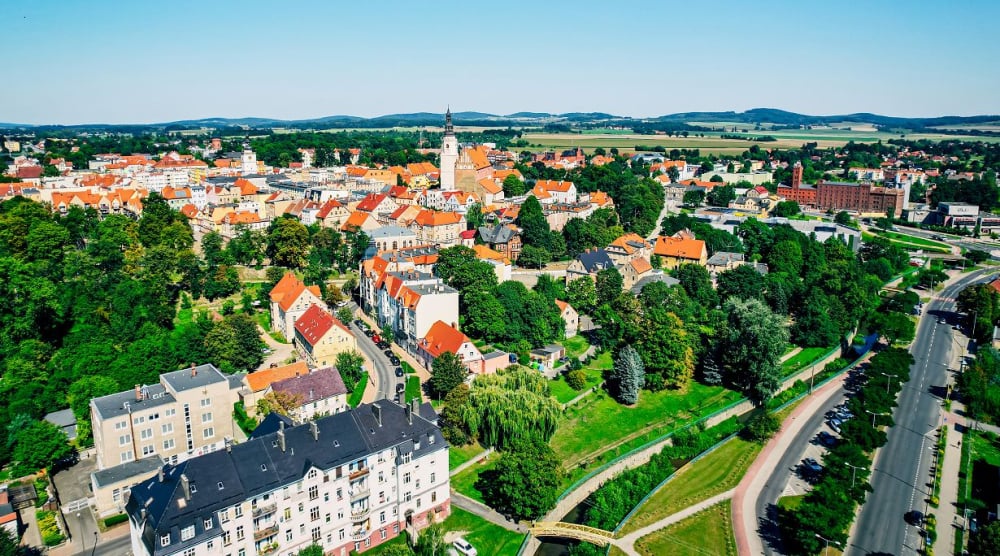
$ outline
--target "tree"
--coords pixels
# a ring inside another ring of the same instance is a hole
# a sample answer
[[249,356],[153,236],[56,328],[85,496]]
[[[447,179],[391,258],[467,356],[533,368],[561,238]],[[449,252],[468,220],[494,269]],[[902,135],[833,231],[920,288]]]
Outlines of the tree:
[[504,178],[502,185],[505,197],[512,197],[524,195],[526,191],[526,184],[518,178],[515,174],[510,174]]
[[717,292],[720,299],[724,301],[730,298],[752,299],[762,299],[764,292],[764,277],[751,265],[744,265],[719,273],[716,280],[717,284]]
[[772,215],[776,217],[791,217],[801,213],[801,209],[796,201],[782,201],[777,203],[772,211]]
[[594,282],[590,277],[582,277],[570,281],[566,288],[567,302],[581,313],[591,313],[597,305],[597,294]]
[[324,556],[324,552],[323,547],[317,544],[312,544],[300,550],[297,554],[297,556]]
[[438,260],[435,266],[434,271],[445,283],[459,291],[461,304],[465,307],[467,303],[467,298],[470,293],[476,291],[490,291],[497,286],[496,273],[490,264],[477,258],[474,250],[468,247],[459,245],[440,250],[438,254]]
[[679,283],[689,297],[703,307],[707,308],[711,308],[716,306],[718,302],[718,297],[712,285],[711,278],[706,268],[699,264],[682,264],[673,270],[672,276],[681,282]]
[[736,199],[735,189],[734,186],[728,184],[726,185],[720,185],[713,187],[706,197],[707,205],[718,207],[728,207],[729,204]]
[[692,207],[700,207],[705,198],[705,192],[700,189],[695,190],[690,190],[685,192],[682,199],[683,204]]
[[309,234],[307,228],[297,219],[290,217],[282,217],[273,221],[268,231],[268,240],[267,253],[274,265],[292,268],[300,268],[305,266],[309,249]]
[[336,354],[335,365],[339,372],[346,387],[352,391],[360,379],[363,371],[364,358],[359,352],[352,350]]
[[551,256],[547,249],[543,247],[536,247],[532,245],[525,244],[517,260],[518,265],[527,268],[534,268],[539,269],[543,267],[551,260]]
[[788,332],[781,318],[775,314],[759,299],[744,300],[733,297],[726,302],[723,311],[729,315],[721,340],[720,352],[730,380],[741,391],[757,406],[763,406],[778,388],[781,376],[780,358],[785,352],[788,341]]
[[444,530],[442,524],[434,524],[421,531],[420,535],[414,549],[416,556],[441,556],[446,554],[446,550],[447,544],[444,540]]
[[254,370],[263,362],[263,344],[256,322],[247,314],[240,313],[226,316],[222,321],[218,323],[205,335],[204,344],[206,350],[212,360],[223,372],[230,373]]
[[525,246],[531,245],[535,247],[549,248],[551,244],[551,233],[549,224],[544,215],[539,201],[533,196],[528,196],[520,209],[518,216],[517,223],[522,229],[521,237]]
[[912,320],[904,313],[893,311],[884,312],[878,313],[875,318],[876,325],[880,334],[888,340],[890,345],[894,344],[898,342],[905,344],[913,340],[915,333],[915,326]]
[[620,350],[615,358],[611,378],[611,395],[622,404],[631,405],[638,402],[640,390],[645,385],[645,369],[640,355],[630,344]]
[[439,415],[442,434],[449,443],[456,446],[461,446],[467,444],[472,440],[462,418],[462,411],[468,403],[470,392],[469,386],[463,383],[455,387],[446,395]]
[[461,359],[453,353],[446,351],[435,358],[432,364],[432,370],[428,385],[430,391],[433,396],[440,398],[446,395],[456,387],[464,382],[468,372]]
[[494,469],[481,473],[475,486],[483,495],[484,500],[501,514],[510,515],[516,520],[533,519],[539,518],[555,504],[564,472],[559,459],[548,445],[542,442],[518,443],[501,455]]
[[987,525],[979,527],[977,531],[970,536],[968,544],[968,549],[970,556],[986,556],[1000,554],[1000,521],[993,521]]
[[608,303],[622,292],[623,288],[623,278],[619,271],[615,268],[608,268],[599,271],[596,276],[597,305],[601,305]]
[[53,463],[71,453],[71,448],[65,433],[53,424],[43,420],[36,420],[14,433],[14,447],[11,458],[18,463],[13,475],[20,476],[51,466]]
[[482,291],[473,291],[466,298],[463,327],[466,334],[489,342],[503,341],[507,336],[507,331],[504,307],[492,292]]
[[0,556],[19,556],[21,549],[18,545],[18,540],[10,531],[5,528],[0,528]]
[[302,396],[282,391],[271,391],[258,401],[256,407],[258,416],[262,418],[272,412],[275,412],[287,416],[291,416],[295,409],[299,408],[304,402]]
[[336,313],[336,317],[345,325],[349,325],[353,315],[352,311],[348,307],[344,306],[339,308]]
[[840,211],[836,213],[834,218],[834,222],[841,225],[849,226],[852,221],[850,214],[846,211]]

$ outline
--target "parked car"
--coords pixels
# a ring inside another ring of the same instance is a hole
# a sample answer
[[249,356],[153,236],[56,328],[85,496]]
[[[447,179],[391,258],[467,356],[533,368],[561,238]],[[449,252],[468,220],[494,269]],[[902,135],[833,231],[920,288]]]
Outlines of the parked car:
[[390,362],[394,365],[398,365],[400,364],[400,360],[397,356],[393,355],[390,355],[389,358]]
[[340,301],[335,303],[335,306],[338,307],[342,307],[347,305],[347,301],[346,300],[344,301]]
[[842,422],[839,418],[833,418],[828,421],[828,425],[829,425],[831,429],[840,434]]
[[477,550],[466,540],[462,536],[453,541],[452,546],[460,555],[465,556],[477,556],[478,554]]
[[396,384],[396,392],[397,394],[401,393],[405,391],[405,386],[406,385],[401,382]]
[[403,377],[404,373],[402,368],[397,366],[395,369],[395,376],[398,377]]
[[802,462],[802,468],[804,472],[811,474],[817,474],[822,471],[822,467],[815,459],[811,458],[805,458]]
[[912,510],[904,514],[904,520],[911,525],[918,527],[922,525],[924,521],[924,516],[921,511],[916,510]]
[[379,344],[381,341],[381,337],[377,334],[373,334],[371,337],[373,341],[377,344]]
[[825,431],[821,431],[818,435],[818,440],[821,445],[828,447],[832,447],[837,443],[837,438],[831,434]]

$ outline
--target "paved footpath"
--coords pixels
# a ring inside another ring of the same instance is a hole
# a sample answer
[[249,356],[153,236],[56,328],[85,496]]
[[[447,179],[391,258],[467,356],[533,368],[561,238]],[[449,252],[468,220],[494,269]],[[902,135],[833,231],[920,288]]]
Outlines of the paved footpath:
[[497,512],[485,505],[464,495],[463,495],[452,489],[451,492],[451,501],[452,505],[474,514],[490,522],[506,529],[512,531],[522,534],[528,534],[528,529],[524,525],[518,524],[508,520]]
[[811,415],[834,395],[839,392],[847,373],[842,373],[834,379],[817,389],[793,410],[778,432],[762,450],[733,493],[732,517],[738,552],[741,556],[764,554],[762,541],[757,532],[759,517],[756,513],[756,502],[771,472],[797,435],[807,416]]
[[934,546],[935,554],[950,556],[954,551],[954,544],[955,532],[963,527],[963,520],[958,504],[958,490],[961,456],[961,444],[965,439],[959,430],[964,430],[966,420],[964,416],[951,412],[942,412],[943,423],[948,429],[947,443],[944,458],[941,464],[941,487],[939,501],[939,507],[930,511],[937,516],[937,522],[938,536]]
[[654,532],[674,524],[733,497],[735,489],[731,489],[696,504],[690,506],[678,512],[664,518],[652,524],[625,535],[615,540],[613,544],[630,556],[640,556],[634,545],[641,538]]

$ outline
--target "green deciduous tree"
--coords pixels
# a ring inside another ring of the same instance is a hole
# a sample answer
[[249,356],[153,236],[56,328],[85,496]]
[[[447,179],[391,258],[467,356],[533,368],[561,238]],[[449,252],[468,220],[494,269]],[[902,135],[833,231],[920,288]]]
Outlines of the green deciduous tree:
[[300,268],[305,266],[310,246],[308,229],[298,220],[290,217],[282,217],[273,221],[268,231],[267,255],[271,258],[272,264],[291,268]]
[[776,204],[771,214],[776,217],[790,217],[795,216],[801,213],[801,209],[796,201],[782,201]]
[[721,339],[720,353],[731,382],[756,405],[763,406],[779,386],[781,375],[780,357],[784,354],[788,343],[788,332],[781,319],[758,299],[745,300],[733,298],[726,302],[723,310],[728,316],[726,328]]
[[526,191],[526,184],[522,181],[514,174],[510,174],[504,178],[502,185],[505,197],[512,197],[524,195]]
[[335,365],[338,370],[345,385],[348,389],[353,391],[361,377],[363,370],[364,358],[359,352],[352,350],[336,354]]
[[571,305],[579,312],[588,314],[592,313],[597,304],[597,294],[594,282],[590,277],[583,277],[570,281],[566,287],[567,301]]
[[460,384],[462,384],[468,375],[468,371],[458,356],[450,352],[444,352],[433,360],[431,376],[427,384],[431,394],[438,399],[445,396]]
[[510,515],[517,520],[538,518],[554,506],[563,474],[561,463],[550,447],[543,442],[517,443],[501,455],[494,469],[482,473],[475,487],[482,493],[485,501],[502,514]]
[[69,454],[71,451],[66,434],[54,425],[46,421],[32,421],[26,426],[17,431],[14,436],[13,460],[17,462],[15,477],[30,473],[49,466],[59,459]]
[[987,556],[1000,554],[1000,521],[994,521],[984,526],[980,526],[978,530],[969,537],[968,549],[970,556]]

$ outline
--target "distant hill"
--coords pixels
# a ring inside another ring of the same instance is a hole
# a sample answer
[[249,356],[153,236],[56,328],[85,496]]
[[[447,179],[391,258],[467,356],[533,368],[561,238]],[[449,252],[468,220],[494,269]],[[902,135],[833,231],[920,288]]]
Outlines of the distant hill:
[[[947,116],[928,118],[904,118],[865,113],[820,116],[802,114],[771,108],[756,108],[745,111],[695,112],[674,113],[652,118],[635,118],[599,112],[576,112],[557,114],[538,112],[518,112],[502,115],[471,111],[452,113],[456,125],[484,127],[519,126],[597,127],[612,125],[650,129],[711,122],[725,122],[790,126],[830,125],[847,122],[872,125],[883,128],[918,130],[939,126],[974,125],[1000,121],[999,115]],[[418,112],[382,115],[370,118],[346,115],[334,115],[308,119],[288,120],[258,117],[230,118],[205,118],[161,123],[120,125],[94,124],[68,126],[54,125],[28,125],[12,123],[0,123],[0,129],[101,131],[170,130],[240,127],[262,129],[273,128],[316,129],[442,126],[444,119],[444,113]]]

